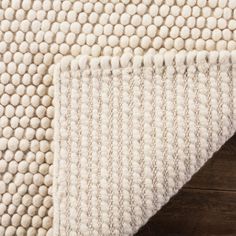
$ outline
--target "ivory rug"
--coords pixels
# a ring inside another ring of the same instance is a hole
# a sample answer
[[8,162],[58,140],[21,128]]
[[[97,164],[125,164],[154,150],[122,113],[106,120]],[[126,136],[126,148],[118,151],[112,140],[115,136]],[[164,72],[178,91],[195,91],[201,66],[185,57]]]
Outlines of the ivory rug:
[[19,235],[54,235],[58,236],[95,235],[132,235],[176,193],[191,177],[236,130],[236,1],[232,0],[101,0],[0,0],[0,235],[8,236]]

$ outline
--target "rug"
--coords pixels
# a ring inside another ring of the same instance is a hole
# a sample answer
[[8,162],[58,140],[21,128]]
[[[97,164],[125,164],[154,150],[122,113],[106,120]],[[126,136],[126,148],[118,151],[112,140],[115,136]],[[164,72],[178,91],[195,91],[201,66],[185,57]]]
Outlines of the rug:
[[232,0],[226,1],[202,0],[21,0],[0,0],[0,235],[40,235],[132,235],[176,193],[191,177],[235,131],[236,81],[236,2]]

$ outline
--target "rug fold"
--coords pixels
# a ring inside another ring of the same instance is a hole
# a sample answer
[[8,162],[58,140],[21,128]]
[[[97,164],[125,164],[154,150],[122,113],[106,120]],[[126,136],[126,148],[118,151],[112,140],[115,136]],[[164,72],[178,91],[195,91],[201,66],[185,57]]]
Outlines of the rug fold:
[[54,70],[55,107],[54,150],[55,154],[54,163],[54,235],[132,235],[175,194],[227,139],[233,135],[236,129],[236,51],[214,51],[210,52],[202,51],[191,51],[189,52],[169,52],[152,55],[136,56],[125,54],[119,57],[113,56],[89,57],[90,56],[64,57]]

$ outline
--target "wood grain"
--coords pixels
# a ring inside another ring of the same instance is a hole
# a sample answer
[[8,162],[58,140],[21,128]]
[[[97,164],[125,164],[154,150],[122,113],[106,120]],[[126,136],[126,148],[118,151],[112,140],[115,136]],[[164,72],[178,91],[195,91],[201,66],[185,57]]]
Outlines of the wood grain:
[[198,173],[194,175],[190,182],[183,187],[176,196],[173,197],[156,215],[152,217],[146,225],[140,229],[136,236],[216,236],[236,236],[236,135],[234,135],[206,164]]
[[236,134],[212,157],[201,169],[199,172],[194,175],[190,182],[185,185],[186,188],[196,188],[205,189],[228,190],[232,190],[236,191]]

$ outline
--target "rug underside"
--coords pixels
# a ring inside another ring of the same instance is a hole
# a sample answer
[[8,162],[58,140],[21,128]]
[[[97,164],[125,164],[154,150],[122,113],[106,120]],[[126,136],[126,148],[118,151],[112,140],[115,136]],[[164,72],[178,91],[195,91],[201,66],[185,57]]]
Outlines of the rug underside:
[[236,94],[236,52],[221,51],[221,52],[192,51],[187,53],[170,53],[140,56],[124,55],[120,57],[100,57],[96,58],[86,56],[66,57],[56,66],[54,70],[56,111],[55,120],[54,199],[54,234],[59,235],[93,235],[132,235],[184,185],[191,177],[236,130],[236,108],[235,104]]

